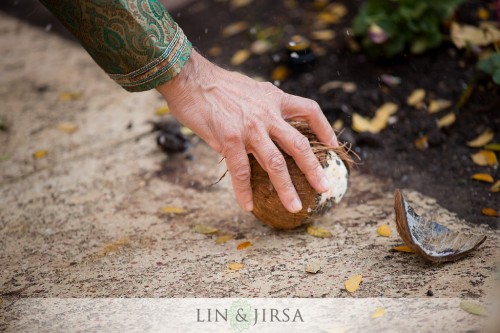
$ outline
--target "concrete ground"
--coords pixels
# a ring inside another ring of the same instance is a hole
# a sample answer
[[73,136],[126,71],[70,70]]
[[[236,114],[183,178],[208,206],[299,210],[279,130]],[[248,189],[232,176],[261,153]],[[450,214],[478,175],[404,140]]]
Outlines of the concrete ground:
[[[285,232],[270,230],[251,215],[240,210],[234,200],[228,177],[210,187],[225,170],[219,156],[201,142],[191,151],[194,161],[178,157],[168,158],[157,149],[153,135],[140,136],[151,128],[146,121],[157,119],[153,111],[164,104],[156,92],[133,94],[125,92],[108,78],[79,46],[0,14],[0,115],[6,119],[10,130],[0,133],[0,295],[5,304],[20,297],[407,297],[426,297],[427,290],[432,290],[435,298],[487,299],[495,289],[496,267],[500,258],[498,248],[500,232],[484,227],[473,227],[436,204],[435,200],[410,189],[403,190],[417,212],[435,219],[452,228],[486,234],[488,238],[478,251],[458,262],[439,266],[427,264],[412,254],[390,252],[393,246],[401,244],[395,228],[393,208],[393,188],[387,182],[356,172],[352,175],[350,189],[344,201],[316,224],[332,231],[334,238],[324,239],[314,238],[301,229]],[[219,234],[232,234],[237,238],[222,244],[215,244],[216,235],[204,235],[193,232],[194,224],[204,224],[219,228]],[[363,281],[358,291],[351,296],[344,288],[344,281],[353,274],[363,274]],[[458,309],[453,316],[474,328],[481,319]],[[79,129],[72,135],[56,129],[58,122],[75,123]],[[389,238],[377,236],[376,227],[383,224],[391,224],[392,234]],[[174,215],[160,212],[162,206],[183,207],[187,213]],[[305,265],[312,261],[320,262],[321,270],[316,274],[305,273]],[[81,93],[81,98],[61,102],[60,95],[67,92]],[[239,271],[228,271],[227,264],[234,261],[246,265]],[[236,250],[237,244],[249,240],[254,245],[244,250]],[[35,160],[31,154],[40,150],[48,150],[46,157]]]

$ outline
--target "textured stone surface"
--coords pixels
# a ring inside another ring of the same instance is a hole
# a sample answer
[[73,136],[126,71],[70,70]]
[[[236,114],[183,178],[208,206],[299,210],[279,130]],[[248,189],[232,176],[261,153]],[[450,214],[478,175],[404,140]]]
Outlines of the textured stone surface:
[[[456,263],[437,266],[426,264],[411,254],[390,252],[393,246],[401,244],[394,225],[393,190],[389,183],[355,172],[351,178],[351,186],[346,197],[335,209],[315,224],[333,231],[334,238],[320,239],[309,236],[303,228],[286,232],[272,231],[236,206],[227,176],[218,185],[210,186],[225,170],[219,156],[199,142],[191,152],[194,160],[177,157],[167,158],[157,149],[152,135],[140,136],[151,128],[146,121],[155,119],[154,110],[163,104],[156,92],[130,94],[113,84],[82,49],[77,46],[0,14],[0,88],[1,114],[10,126],[9,132],[0,132],[0,155],[8,159],[0,162],[0,296],[7,301],[19,297],[425,297],[430,288],[435,297],[488,298],[495,286],[495,266],[499,261],[499,232],[483,227],[473,228],[436,204],[435,200],[409,189],[403,192],[418,213],[435,219],[451,228],[468,229],[488,235],[486,242],[470,256]],[[200,223],[219,228],[221,234],[230,233],[239,237],[221,245],[215,243],[216,235],[203,235],[193,232],[194,225]],[[358,291],[352,296],[344,290],[344,281],[353,274],[363,274],[363,281]],[[62,121],[76,123],[80,129],[72,135],[58,131],[57,124]],[[184,207],[187,212],[182,215],[162,214],[159,207],[168,205]],[[83,92],[80,100],[59,102],[59,94],[69,92]],[[393,234],[388,238],[377,236],[376,226],[389,223]],[[318,261],[322,269],[316,274],[307,274],[304,269],[309,261]],[[238,271],[228,271],[226,264],[234,261],[245,263],[245,267]],[[49,151],[45,158],[34,160],[32,154],[41,148]],[[247,239],[254,245],[244,250],[237,250],[236,246]],[[470,315],[458,309],[456,313],[457,319]]]

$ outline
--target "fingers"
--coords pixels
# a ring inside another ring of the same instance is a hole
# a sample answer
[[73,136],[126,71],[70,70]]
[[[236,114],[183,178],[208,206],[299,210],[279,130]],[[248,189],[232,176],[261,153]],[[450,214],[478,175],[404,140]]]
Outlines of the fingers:
[[282,154],[269,137],[266,136],[260,139],[260,144],[255,147],[253,147],[252,152],[259,163],[268,174],[271,181],[282,203],[287,210],[293,213],[299,212],[302,208],[302,204],[289,175],[285,159]]
[[306,121],[321,142],[334,147],[338,147],[338,143],[337,138],[331,126],[319,106],[315,101],[301,97],[288,94],[284,94],[281,103],[281,111],[285,119],[293,119]]
[[230,173],[233,187],[237,201],[242,209],[250,212],[253,208],[253,204],[251,184],[250,185],[251,172],[248,157],[244,146],[242,144],[240,147],[236,147],[229,151],[226,157],[226,164]]
[[293,157],[296,163],[314,189],[319,192],[325,192],[329,190],[329,182],[321,165],[312,150],[308,139],[298,131],[284,121],[282,126],[276,126],[271,129],[270,134],[271,136],[287,154]]

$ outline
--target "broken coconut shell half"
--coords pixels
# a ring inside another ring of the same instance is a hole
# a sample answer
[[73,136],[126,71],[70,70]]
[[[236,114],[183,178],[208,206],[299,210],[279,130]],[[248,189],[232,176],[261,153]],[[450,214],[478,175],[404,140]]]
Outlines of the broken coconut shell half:
[[405,200],[400,190],[396,188],[395,195],[395,203],[396,223],[398,232],[404,243],[414,251],[419,256],[433,263],[441,263],[458,260],[477,248],[485,241],[486,236],[454,231],[433,221],[429,221],[416,214]]
[[291,156],[282,151],[293,184],[300,198],[303,208],[299,213],[291,213],[283,206],[274,187],[271,182],[267,173],[252,155],[249,156],[251,171],[251,182],[253,194],[254,208],[252,212],[258,219],[267,225],[277,229],[292,229],[310,222],[313,218],[324,214],[343,198],[348,186],[348,174],[353,162],[344,145],[335,148],[321,144],[306,122],[288,121],[291,125],[308,138],[313,151],[323,167],[330,182],[330,190],[324,193],[318,193],[310,184]]

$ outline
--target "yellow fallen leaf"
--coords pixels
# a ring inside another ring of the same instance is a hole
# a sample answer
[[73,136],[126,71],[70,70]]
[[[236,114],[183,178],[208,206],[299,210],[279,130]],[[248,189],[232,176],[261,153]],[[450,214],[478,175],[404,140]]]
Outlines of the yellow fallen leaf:
[[270,51],[272,47],[272,45],[269,41],[265,40],[257,40],[253,42],[250,47],[250,51],[254,54],[258,55],[262,55]]
[[471,178],[475,180],[481,181],[489,183],[493,183],[494,181],[493,177],[489,174],[481,173],[475,173]]
[[306,231],[309,235],[320,238],[328,238],[332,237],[332,236],[331,232],[323,228],[312,226],[308,226]]
[[482,7],[477,10],[477,15],[479,19],[484,20],[488,20],[488,19],[490,15],[488,10]]
[[324,9],[318,16],[318,20],[323,23],[326,24],[334,24],[339,22],[347,13],[348,12],[346,7],[342,4],[334,2]]
[[231,0],[230,3],[232,8],[240,8],[248,5],[254,0]]
[[490,189],[490,192],[496,193],[500,192],[500,180],[499,180],[495,182]]
[[278,65],[273,71],[271,75],[272,80],[275,81],[283,81],[289,76],[290,72],[289,68],[287,66],[283,65]]
[[471,155],[471,157],[474,163],[481,166],[494,166],[498,165],[498,161],[495,153],[491,151],[485,150],[481,150],[481,151],[475,154]]
[[357,90],[357,86],[354,82],[336,81],[329,81],[324,84],[319,88],[319,92],[323,94],[329,91],[330,90],[335,89],[342,88],[343,91],[347,93],[352,93],[356,91]]
[[36,159],[40,159],[44,157],[48,154],[48,150],[39,150],[37,151],[33,154],[34,159],[35,158]]
[[439,128],[446,127],[451,125],[456,121],[456,117],[455,113],[452,112],[444,116],[437,121],[437,125]]
[[71,134],[77,131],[79,127],[74,124],[65,122],[59,122],[57,126],[58,130],[59,130],[66,133]]
[[243,250],[253,245],[250,241],[246,241],[244,242],[243,242],[239,244],[238,243],[237,250]]
[[382,225],[377,228],[377,233],[381,236],[385,237],[389,237],[391,234],[391,230],[389,225]]
[[222,36],[226,38],[235,35],[244,31],[248,29],[249,27],[248,23],[244,21],[239,21],[231,24],[225,27],[222,31]]
[[358,289],[360,284],[362,280],[362,275],[355,275],[351,277],[346,281],[345,282],[345,287],[348,292],[353,293]]
[[168,106],[164,106],[157,108],[155,111],[155,115],[160,116],[162,116],[166,114],[170,113],[170,110]]
[[180,132],[184,135],[186,136],[190,136],[194,135],[194,132],[189,128],[185,126],[183,126],[180,128]]
[[431,100],[429,105],[428,112],[432,114],[432,113],[436,113],[441,111],[447,109],[452,106],[452,102],[447,100],[439,99],[437,100]]
[[211,227],[206,225],[198,224],[194,226],[194,231],[201,234],[212,234],[217,232],[218,230],[217,228]]
[[417,149],[422,151],[427,149],[429,146],[428,140],[428,136],[426,135],[424,135],[422,136],[416,140],[415,141],[415,145]]
[[469,313],[472,314],[480,316],[486,316],[488,315],[486,310],[479,304],[474,302],[466,301],[462,301],[460,304],[460,308]]
[[352,129],[357,132],[369,132],[371,128],[371,120],[356,113],[353,113],[352,118]]
[[235,262],[232,262],[227,265],[227,267],[231,270],[241,270],[244,266],[244,264]]
[[232,57],[230,61],[230,62],[233,66],[237,66],[242,64],[246,61],[247,61],[251,54],[249,50],[245,49],[240,49],[242,50],[238,50]]
[[222,52],[222,48],[218,46],[212,46],[208,51],[208,55],[214,57],[219,56]]
[[467,142],[468,147],[478,148],[484,146],[490,142],[494,137],[494,133],[491,129],[487,129],[481,134],[479,136],[472,140]]
[[306,267],[305,271],[309,273],[315,274],[320,271],[321,268],[319,263],[315,261],[311,262],[309,262],[306,266]]
[[311,39],[316,40],[323,41],[327,41],[331,40],[335,38],[335,31],[330,29],[326,29],[324,30],[319,30],[311,32],[311,36],[310,34]]
[[216,244],[223,244],[232,239],[233,239],[233,236],[228,234],[229,235],[223,235],[217,238],[215,241]]
[[81,92],[64,92],[59,95],[59,100],[64,102],[68,101],[72,101],[80,99],[83,95],[83,93]]
[[451,29],[450,33],[452,41],[458,49],[463,48],[467,46],[467,45],[484,46],[488,45],[500,40],[500,30],[493,24],[486,22],[482,22],[479,27],[467,25],[461,25],[455,22],[452,22]]
[[392,248],[393,251],[401,252],[414,253],[414,251],[409,247],[405,245],[400,245],[402,246],[397,246]]
[[370,132],[375,134],[378,133],[387,127],[388,120],[393,114],[397,112],[398,108],[398,105],[393,103],[385,103],[376,111],[375,116],[372,120],[370,126]]
[[344,124],[343,120],[342,119],[338,119],[333,123],[332,127],[335,131],[339,131],[343,128]]
[[500,152],[500,143],[490,143],[492,144],[488,144],[484,146],[484,149],[494,151]]
[[499,217],[500,215],[495,209],[491,208],[483,208],[481,211],[483,215],[493,217]]
[[371,318],[374,319],[381,317],[385,314],[385,309],[382,307],[377,307],[375,311],[372,313]]
[[184,208],[175,206],[164,206],[160,208],[162,213],[171,214],[182,214],[186,213],[186,210]]
[[415,107],[422,103],[426,95],[426,93],[424,89],[416,89],[409,95],[407,99],[407,103],[409,106],[413,106]]

